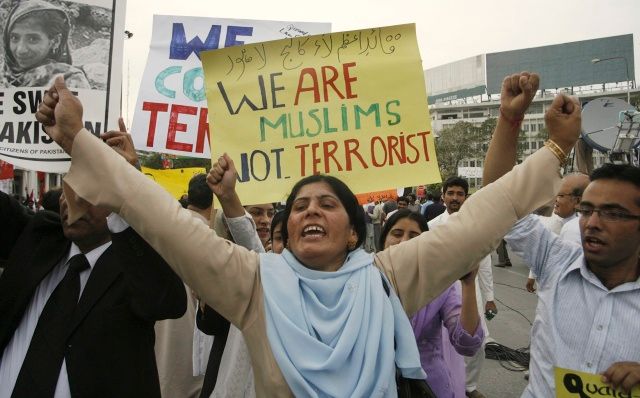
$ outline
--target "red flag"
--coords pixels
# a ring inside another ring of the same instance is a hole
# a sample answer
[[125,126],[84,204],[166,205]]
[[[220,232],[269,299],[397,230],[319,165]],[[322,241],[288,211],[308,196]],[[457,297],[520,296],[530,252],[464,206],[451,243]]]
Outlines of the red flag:
[[0,160],[0,180],[13,179],[14,177],[14,169],[12,164]]

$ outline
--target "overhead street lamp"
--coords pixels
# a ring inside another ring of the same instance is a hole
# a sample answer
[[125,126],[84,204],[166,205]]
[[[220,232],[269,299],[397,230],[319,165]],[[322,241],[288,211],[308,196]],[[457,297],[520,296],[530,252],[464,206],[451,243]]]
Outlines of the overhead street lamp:
[[626,71],[627,85],[627,103],[631,104],[630,99],[630,88],[631,82],[629,72],[628,62],[625,56],[617,56],[616,57],[602,58],[604,59],[596,58],[592,59],[591,62],[593,64],[597,64],[597,63],[606,61],[615,60],[619,59],[624,60],[625,64]]

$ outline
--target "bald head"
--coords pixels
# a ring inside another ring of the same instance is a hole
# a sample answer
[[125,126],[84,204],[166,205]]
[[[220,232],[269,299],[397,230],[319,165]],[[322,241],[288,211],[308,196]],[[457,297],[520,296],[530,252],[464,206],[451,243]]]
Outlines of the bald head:
[[573,173],[565,176],[562,180],[561,190],[564,188],[571,190],[575,196],[581,197],[584,191],[590,182],[589,176],[585,174],[579,173]]
[[578,173],[568,175],[563,178],[554,206],[554,213],[563,218],[567,218],[574,214],[574,208],[579,203],[583,193],[590,181],[588,175]]

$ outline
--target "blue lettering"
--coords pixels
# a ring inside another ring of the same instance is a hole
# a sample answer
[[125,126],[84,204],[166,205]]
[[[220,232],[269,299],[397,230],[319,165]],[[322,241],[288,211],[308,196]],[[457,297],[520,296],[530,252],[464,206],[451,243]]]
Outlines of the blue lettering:
[[[169,58],[176,60],[185,60],[194,52],[199,59],[201,51],[210,50],[219,48],[221,29],[221,25],[212,25],[208,34],[204,42],[197,36],[196,36],[188,42],[183,23],[173,23],[172,35]],[[228,26],[225,41],[225,47],[245,44],[243,40],[238,40],[238,36],[252,36],[253,31],[253,27],[233,26]]]
[[205,50],[218,49],[221,31],[221,25],[212,25],[204,44],[198,36],[187,42],[185,31],[182,23],[173,23],[172,37],[170,47],[170,59],[185,60],[194,52],[200,59],[200,52]]
[[245,42],[236,40],[238,36],[252,36],[253,28],[251,27],[232,26],[228,26],[226,36],[225,43],[225,47],[229,47],[237,45],[241,45]]

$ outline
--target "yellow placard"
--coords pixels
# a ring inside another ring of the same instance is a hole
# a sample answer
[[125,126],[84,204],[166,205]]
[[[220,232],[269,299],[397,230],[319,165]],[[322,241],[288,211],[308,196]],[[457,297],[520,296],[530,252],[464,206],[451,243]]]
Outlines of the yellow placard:
[[556,398],[595,398],[604,397],[627,398],[640,398],[640,387],[636,387],[628,394],[612,388],[601,381],[601,375],[582,372],[564,368],[554,367],[555,376],[556,394]]
[[239,174],[239,183],[236,188],[243,203],[281,201],[300,178],[318,173],[335,175],[345,181],[355,193],[371,192],[398,186],[411,186],[440,181],[427,105],[427,96],[414,25],[410,24],[294,38],[227,48],[201,53],[207,95],[213,160],[226,151],[233,159]]
[[183,195],[187,193],[189,181],[195,174],[206,173],[206,169],[198,167],[191,168],[169,169],[161,170],[142,167],[141,170],[144,174],[166,189],[172,196],[178,199]]

